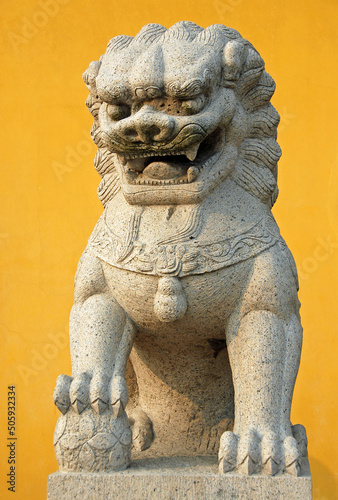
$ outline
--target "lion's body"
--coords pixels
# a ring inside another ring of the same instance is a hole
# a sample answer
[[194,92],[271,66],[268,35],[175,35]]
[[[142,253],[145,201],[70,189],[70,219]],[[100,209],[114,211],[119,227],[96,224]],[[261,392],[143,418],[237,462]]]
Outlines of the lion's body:
[[[122,242],[129,241],[130,221],[138,209],[125,202],[122,194],[117,195],[107,208],[91,237],[85,255],[100,262],[99,271],[112,297],[135,324],[137,332],[131,357],[138,382],[136,401],[133,393],[133,406],[140,404],[154,425],[157,439],[145,455],[185,454],[214,454],[221,434],[232,424],[234,407],[232,378],[225,343],[225,331],[229,342],[235,337],[240,320],[250,311],[263,309],[279,316],[291,310],[298,316],[298,306],[296,278],[289,252],[279,234],[278,228],[268,209],[251,195],[240,190],[232,181],[228,181],[199,207],[203,221],[198,235],[190,239],[189,233],[177,242],[174,238],[180,231],[182,224],[197,207],[193,205],[145,207],[140,214],[137,233],[134,237],[133,246],[123,259],[118,260],[118,249],[125,248]],[[179,277],[188,305],[186,313],[175,321],[163,322],[155,312],[154,307],[159,281],[164,276]],[[198,250],[205,250],[207,245],[209,261],[203,260],[198,268],[191,265],[199,259]],[[184,268],[184,255],[191,253],[190,270]],[[107,230],[113,239],[107,247]],[[185,252],[180,260],[178,253],[183,247]],[[81,287],[81,275],[77,275],[77,284]],[[237,246],[229,253],[233,240]],[[257,213],[259,231],[253,232],[252,227],[257,228]],[[282,267],[284,271],[282,278],[278,273]],[[85,264],[84,281],[88,271]],[[217,234],[214,230],[217,216]],[[144,260],[153,253],[153,259]],[[141,264],[149,266],[141,270]],[[196,389],[204,386],[203,392]],[[243,209],[238,211],[239,202]],[[172,416],[173,405],[176,409]]]

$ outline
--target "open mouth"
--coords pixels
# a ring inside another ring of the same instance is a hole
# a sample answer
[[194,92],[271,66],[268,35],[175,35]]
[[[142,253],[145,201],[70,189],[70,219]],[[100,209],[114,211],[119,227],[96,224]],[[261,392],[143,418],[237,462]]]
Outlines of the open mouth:
[[222,148],[223,136],[219,128],[199,143],[195,144],[184,149],[172,151],[165,150],[159,151],[149,150],[130,153],[118,154],[120,161],[123,166],[128,184],[135,184],[163,185],[186,184],[191,183],[197,180],[202,170],[211,165]]

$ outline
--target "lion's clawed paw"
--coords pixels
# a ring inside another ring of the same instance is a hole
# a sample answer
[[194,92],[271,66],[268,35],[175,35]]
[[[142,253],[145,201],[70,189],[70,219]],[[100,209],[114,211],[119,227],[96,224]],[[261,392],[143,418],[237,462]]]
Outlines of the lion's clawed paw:
[[92,376],[86,372],[80,374],[75,377],[70,377],[66,375],[61,375],[58,377],[53,397],[54,402],[62,414],[65,414],[71,406],[76,413],[80,414],[90,405],[96,413],[101,414],[105,412],[110,404],[115,416],[120,416],[125,409],[128,399],[128,392],[125,380],[122,376],[114,376],[111,378],[99,371]]
[[239,436],[230,431],[225,432],[222,436],[220,441],[219,458],[219,469],[221,473],[225,473],[235,471],[248,475],[255,473],[261,473],[272,476],[278,473],[286,472],[296,476],[300,475],[300,458],[306,455],[306,448],[307,444],[306,433],[304,427],[300,425],[292,426],[293,435],[287,436],[282,440],[276,433],[269,431],[261,435],[253,429]]

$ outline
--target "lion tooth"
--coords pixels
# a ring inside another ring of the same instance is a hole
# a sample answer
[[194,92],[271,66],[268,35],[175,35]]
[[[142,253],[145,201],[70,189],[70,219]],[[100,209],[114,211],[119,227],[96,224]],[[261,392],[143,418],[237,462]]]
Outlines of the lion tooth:
[[192,182],[197,179],[199,173],[199,169],[196,167],[189,167],[189,169],[187,171],[188,182]]
[[185,151],[184,153],[190,161],[194,161],[197,155],[198,150],[199,148],[199,144],[196,144]]

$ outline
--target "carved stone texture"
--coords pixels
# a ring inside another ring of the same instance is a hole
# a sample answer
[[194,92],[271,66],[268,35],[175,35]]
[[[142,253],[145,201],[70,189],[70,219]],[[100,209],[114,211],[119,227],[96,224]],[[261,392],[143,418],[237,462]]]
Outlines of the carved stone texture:
[[54,434],[54,443],[56,455],[61,470],[71,472],[85,471],[100,472],[115,470],[123,470],[129,465],[132,436],[127,416],[125,412],[119,417],[115,416],[113,412],[107,410],[104,414],[99,415],[91,409],[88,409],[80,415],[73,411],[59,417]]
[[48,481],[48,500],[73,500],[77,498],[93,500],[123,500],[127,499],[138,500],[182,500],[209,500],[213,499],[222,500],[294,500],[311,500],[311,478],[308,464],[302,458],[301,463],[301,476],[297,477],[287,474],[279,474],[272,478],[265,475],[258,475],[244,476],[238,473],[217,474],[217,457],[172,457],[138,460],[132,462],[132,467],[122,472],[106,474],[88,473],[67,474],[58,472],[50,475]]
[[[269,102],[276,88],[273,79],[264,71],[264,62],[256,50],[234,30],[218,24],[204,29],[190,22],[180,22],[168,29],[156,24],[145,25],[135,37],[123,36],[113,37],[100,60],[91,63],[83,78],[90,92],[86,103],[94,118],[92,137],[98,148],[94,164],[102,179],[97,192],[105,208],[81,258],[75,281],[75,301],[70,320],[70,339],[73,377],[59,376],[53,400],[62,412],[56,433],[56,449],[61,470],[115,470],[129,465],[127,410],[133,437],[134,457],[216,455],[219,449],[219,471],[223,473],[299,475],[301,457],[307,453],[305,428],[290,424],[290,409],[302,344],[296,266],[270,211],[277,197],[277,163],[281,153],[275,137],[280,116]],[[126,374],[128,356],[132,362]]]

